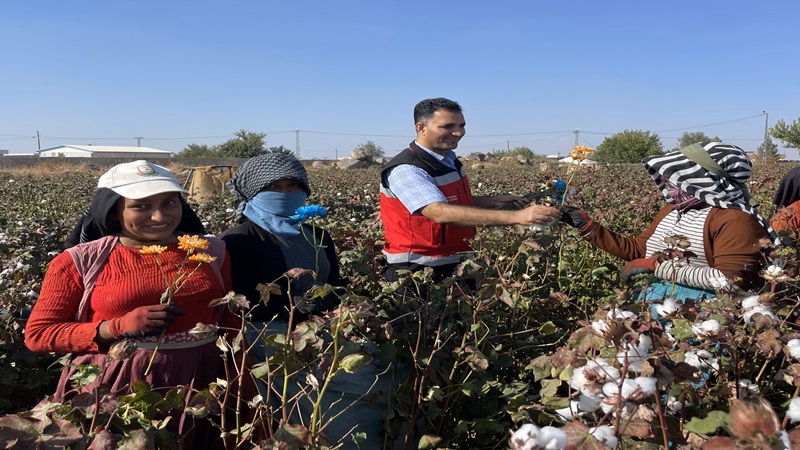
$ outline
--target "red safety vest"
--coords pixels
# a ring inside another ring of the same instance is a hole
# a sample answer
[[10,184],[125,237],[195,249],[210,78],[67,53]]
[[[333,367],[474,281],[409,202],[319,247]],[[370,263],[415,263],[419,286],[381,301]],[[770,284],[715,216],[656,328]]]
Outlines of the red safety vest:
[[461,169],[461,161],[455,160],[455,169],[446,166],[413,142],[408,148],[396,156],[386,165],[381,174],[380,205],[380,216],[384,229],[384,243],[383,252],[389,264],[413,263],[428,266],[435,266],[460,262],[463,253],[474,251],[467,241],[475,236],[475,227],[468,227],[438,224],[421,215],[412,215],[400,201],[396,198],[387,185],[387,178],[392,168],[402,164],[411,164],[424,170],[432,176],[439,190],[443,193],[449,204],[472,206],[472,196],[466,176]]

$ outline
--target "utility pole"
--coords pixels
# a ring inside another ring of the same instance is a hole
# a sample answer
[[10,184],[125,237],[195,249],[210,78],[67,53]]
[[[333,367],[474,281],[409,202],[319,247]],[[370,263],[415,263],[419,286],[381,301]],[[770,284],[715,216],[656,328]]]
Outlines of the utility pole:
[[300,132],[299,128],[295,130],[296,136],[296,140],[295,157],[299,159],[300,153]]
[[37,144],[38,151],[39,150],[41,150],[40,138],[40,134],[38,130],[36,132]]
[[767,160],[767,141],[769,137],[768,130],[768,113],[764,110],[762,110],[762,112],[765,116],[764,136],[762,145],[763,151],[762,149],[763,156],[763,163],[766,164]]
[[577,129],[574,131],[575,137],[575,146],[578,146],[579,142],[579,129]]
[[141,140],[144,138],[142,137],[134,137],[135,140],[136,138],[137,143],[137,147],[141,147]]
[[510,151],[510,141],[507,140],[507,152]]

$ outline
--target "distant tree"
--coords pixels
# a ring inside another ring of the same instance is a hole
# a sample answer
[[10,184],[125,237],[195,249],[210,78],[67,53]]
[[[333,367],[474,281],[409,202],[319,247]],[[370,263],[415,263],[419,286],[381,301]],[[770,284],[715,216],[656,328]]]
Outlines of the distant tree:
[[270,147],[267,152],[270,153],[277,153],[290,155],[294,155],[294,151],[291,150],[282,145],[280,146],[274,147]]
[[792,124],[787,126],[783,119],[780,119],[774,126],[769,129],[769,134],[774,137],[782,141],[785,147],[794,148],[800,148],[800,119],[793,121]]
[[639,162],[646,156],[654,155],[663,153],[663,148],[659,136],[648,131],[634,130],[624,130],[624,131],[606,138],[601,143],[590,157],[591,159],[604,162]]
[[209,157],[213,157],[217,156],[215,148],[204,145],[194,144],[190,144],[181,151],[174,154],[173,157],[192,157],[196,158]]
[[258,133],[247,131],[242,129],[234,133],[235,137],[224,142],[215,148],[219,157],[234,158],[250,158],[265,153],[266,149],[265,133]]
[[762,142],[757,149],[757,155],[759,160],[761,161],[778,159],[779,157],[777,146],[771,138]]
[[523,146],[519,146],[508,150],[492,150],[492,155],[497,158],[500,158],[508,156],[515,157],[521,155],[529,160],[533,160],[538,158],[536,154],[528,147]]
[[722,139],[716,136],[712,138],[706,135],[702,132],[684,132],[678,141],[678,146],[672,149],[674,151],[692,144],[696,143],[700,143],[704,145],[710,142],[720,142]]
[[351,153],[360,153],[372,160],[379,158],[384,156],[384,152],[382,148],[374,143],[374,142],[370,140],[356,147]]

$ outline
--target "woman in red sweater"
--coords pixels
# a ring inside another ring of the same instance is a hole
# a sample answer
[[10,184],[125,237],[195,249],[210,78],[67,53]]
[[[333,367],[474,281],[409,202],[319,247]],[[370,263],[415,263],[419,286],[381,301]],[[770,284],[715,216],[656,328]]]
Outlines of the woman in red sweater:
[[[186,233],[203,235],[203,225],[180,196],[184,191],[172,172],[163,167],[141,160],[117,165],[100,177],[97,190],[87,211],[68,238],[66,251],[55,257],[49,264],[39,297],[26,324],[25,345],[35,352],[74,353],[69,365],[65,366],[54,397],[56,401],[66,400],[78,392],[90,392],[101,383],[109,386],[113,395],[129,394],[131,383],[142,380],[163,393],[180,384],[202,391],[221,374],[222,357],[215,343],[217,335],[197,339],[189,333],[198,323],[239,327],[238,319],[223,307],[209,308],[209,302],[226,294],[230,288],[229,262],[223,241],[206,237],[208,248],[202,251],[202,240],[189,261],[183,262],[192,241],[178,236]],[[94,383],[80,388],[73,387],[69,379],[77,365],[98,364],[102,373]],[[110,358],[107,352],[112,344],[126,338],[133,341],[137,348],[129,358],[122,360]],[[182,415],[171,422],[167,428],[183,435],[197,425],[188,416]],[[167,303],[161,295],[179,272],[190,274]],[[146,371],[152,357],[152,368]]]

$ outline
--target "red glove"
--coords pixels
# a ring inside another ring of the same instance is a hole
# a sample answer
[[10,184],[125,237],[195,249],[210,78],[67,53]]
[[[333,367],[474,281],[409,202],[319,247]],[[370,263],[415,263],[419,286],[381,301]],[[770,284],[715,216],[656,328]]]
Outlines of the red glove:
[[633,276],[648,273],[655,273],[657,260],[653,258],[638,258],[627,263],[620,271],[620,277],[623,282],[628,283]]
[[184,315],[184,310],[173,304],[166,305],[151,305],[138,307],[121,317],[109,320],[108,323],[108,331],[111,336],[116,339],[123,337],[128,337],[132,338],[157,335],[161,333],[169,324],[174,322],[178,316]]
[[581,234],[584,234],[588,232],[592,226],[594,222],[583,210],[573,206],[565,206],[560,206],[561,215],[560,220],[565,223],[578,229]]

